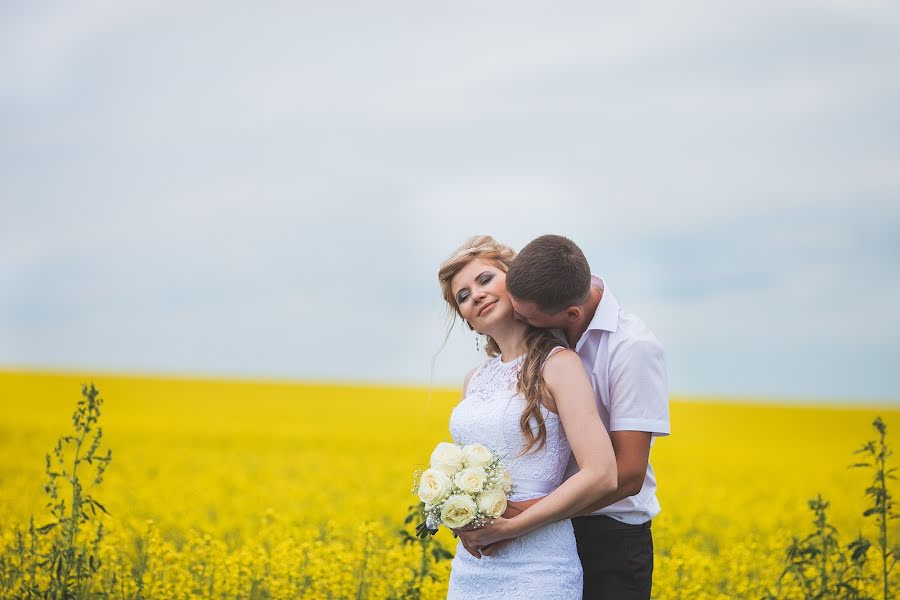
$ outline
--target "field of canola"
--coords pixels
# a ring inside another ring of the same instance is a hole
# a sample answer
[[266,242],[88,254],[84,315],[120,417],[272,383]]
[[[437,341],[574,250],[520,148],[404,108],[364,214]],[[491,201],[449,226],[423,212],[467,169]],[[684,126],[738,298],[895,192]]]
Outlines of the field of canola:
[[[80,383],[93,381],[103,396],[103,446],[113,449],[112,463],[95,495],[113,516],[104,518],[103,562],[94,589],[123,598],[400,598],[423,565],[419,547],[404,544],[398,532],[411,501],[411,478],[438,441],[449,440],[447,422],[459,391],[232,381],[61,374],[56,375],[0,371],[0,551],[3,565],[15,563],[16,531],[24,531],[32,514],[37,525],[47,522],[44,459],[60,436],[71,433],[71,415],[80,396]],[[820,492],[831,502],[830,515],[846,543],[860,531],[874,539],[873,524],[861,518],[870,474],[848,468],[856,448],[875,436],[870,424],[879,413],[888,426],[888,445],[900,449],[900,410],[844,409],[718,403],[672,398],[672,436],[657,440],[650,456],[657,473],[662,513],[653,523],[655,551],[654,599],[713,599],[758,598],[777,580],[791,535],[804,535],[812,529],[806,501]],[[424,580],[422,598],[444,597],[450,561],[426,557],[434,577]],[[15,588],[0,580],[0,596],[16,597]],[[456,542],[444,532],[436,537],[452,553]],[[890,532],[896,542],[900,529],[895,523]]]

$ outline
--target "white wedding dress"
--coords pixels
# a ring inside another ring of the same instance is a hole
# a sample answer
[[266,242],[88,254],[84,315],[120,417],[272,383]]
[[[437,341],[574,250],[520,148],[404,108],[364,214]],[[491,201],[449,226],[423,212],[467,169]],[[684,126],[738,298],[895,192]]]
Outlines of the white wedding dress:
[[[453,410],[450,421],[450,429],[454,442],[461,445],[480,443],[501,454],[512,475],[513,489],[509,499],[517,501],[544,496],[560,485],[571,451],[558,416],[541,406],[548,434],[545,448],[519,456],[525,441],[519,422],[525,400],[523,395],[516,393],[517,372],[525,356],[504,364],[498,356],[486,362],[471,376],[465,397]],[[457,600],[488,599],[551,599],[570,600],[582,598],[582,571],[571,521],[567,519],[550,523],[511,541],[492,556],[473,557],[459,541],[452,563],[447,599]]]

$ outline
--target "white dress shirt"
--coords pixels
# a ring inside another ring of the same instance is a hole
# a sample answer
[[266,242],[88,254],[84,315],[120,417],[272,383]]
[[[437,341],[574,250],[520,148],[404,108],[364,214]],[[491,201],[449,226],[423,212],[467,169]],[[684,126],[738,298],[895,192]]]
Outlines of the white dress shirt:
[[[592,275],[592,285],[603,290],[602,298],[587,329],[578,341],[575,348],[589,376],[601,418],[608,431],[642,431],[651,433],[651,448],[655,437],[670,435],[669,408],[665,359],[663,347],[646,325],[634,315],[622,309],[602,279]],[[623,499],[594,513],[609,516],[628,524],[641,524],[655,517],[660,511],[653,468],[649,460],[642,488],[638,494]],[[566,470],[566,479],[579,470],[573,456]],[[555,334],[565,341],[565,334],[556,329]]]

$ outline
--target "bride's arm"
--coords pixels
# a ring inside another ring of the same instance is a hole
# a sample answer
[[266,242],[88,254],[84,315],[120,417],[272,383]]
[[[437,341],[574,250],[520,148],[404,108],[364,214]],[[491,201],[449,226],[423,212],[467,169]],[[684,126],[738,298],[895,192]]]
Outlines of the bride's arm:
[[532,507],[510,520],[515,526],[515,536],[521,535],[550,522],[576,514],[617,488],[617,474],[615,457],[610,439],[597,410],[593,391],[579,356],[571,351],[561,351],[548,358],[543,370],[544,380],[556,403],[557,410],[579,470],[555,490]]
[[562,483],[559,487],[526,510],[511,518],[496,519],[493,525],[465,533],[467,542],[478,548],[500,540],[520,536],[548,523],[577,514],[617,488],[616,462],[609,436],[598,414],[592,389],[578,355],[571,351],[561,351],[548,358],[543,369],[544,380],[553,397],[570,446],[579,468],[578,472]]

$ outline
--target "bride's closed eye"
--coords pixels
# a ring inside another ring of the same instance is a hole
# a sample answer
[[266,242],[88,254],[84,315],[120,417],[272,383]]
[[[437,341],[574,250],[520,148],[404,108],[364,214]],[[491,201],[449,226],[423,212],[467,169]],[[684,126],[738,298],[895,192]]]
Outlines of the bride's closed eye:
[[[494,274],[490,273],[486,273],[479,276],[477,281],[481,285],[485,285],[493,279]],[[461,290],[457,295],[457,300],[458,304],[461,304],[470,297],[466,290]]]

